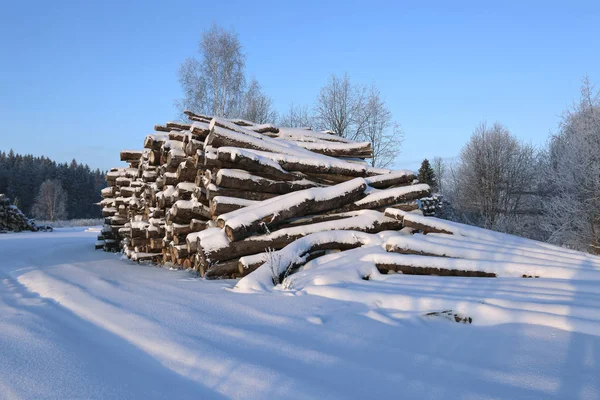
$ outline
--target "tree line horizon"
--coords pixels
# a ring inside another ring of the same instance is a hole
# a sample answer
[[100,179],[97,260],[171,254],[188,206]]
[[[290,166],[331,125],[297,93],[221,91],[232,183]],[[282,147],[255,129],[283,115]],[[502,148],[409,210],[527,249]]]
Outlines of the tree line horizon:
[[12,149],[7,152],[0,151],[0,193],[7,195],[12,202],[28,216],[50,221],[66,219],[101,218],[101,209],[97,204],[101,199],[100,192],[102,188],[106,187],[105,172],[98,169],[93,170],[86,164],[82,164],[74,159],[69,163],[59,163],[44,156],[23,155],[16,153]]

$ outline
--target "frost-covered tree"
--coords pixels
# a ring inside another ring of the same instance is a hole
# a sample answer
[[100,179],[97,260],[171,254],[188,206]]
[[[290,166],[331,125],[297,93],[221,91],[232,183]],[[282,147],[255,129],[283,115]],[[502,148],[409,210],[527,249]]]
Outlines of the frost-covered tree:
[[369,88],[363,85],[351,83],[349,76],[346,74],[342,77],[331,75],[326,85],[321,88],[315,107],[315,121],[319,129],[332,131],[341,136],[358,141],[362,140],[370,142],[373,149],[374,156],[371,161],[371,166],[384,167],[392,163],[400,151],[400,147],[403,140],[403,133],[399,124],[393,121],[391,112],[387,107],[378,89],[374,85]]
[[365,122],[365,115],[364,110],[367,99],[367,90],[365,86],[351,83],[347,73],[342,78],[332,74],[329,79],[326,85],[322,87],[318,96],[315,107],[315,119],[320,129],[333,131],[338,135],[353,140],[359,139],[363,133]]
[[593,253],[600,254],[600,91],[596,91],[586,76],[583,82],[580,102],[565,112],[557,133],[551,137],[546,157],[546,175],[549,198],[544,207],[545,216],[543,227],[548,234],[550,242]]
[[539,214],[537,192],[537,158],[535,150],[532,146],[519,142],[501,123],[495,123],[491,127],[483,123],[477,127],[468,143],[462,148],[458,162],[451,170],[453,186],[449,197],[453,205],[455,215],[463,221],[490,229],[529,236],[530,220]]
[[292,103],[287,111],[278,118],[278,124],[283,127],[304,128],[311,128],[315,125],[314,122],[314,118],[311,114],[309,108],[306,106],[299,106]]
[[418,178],[419,182],[428,184],[434,191],[436,187],[436,178],[434,170],[431,165],[428,159],[424,159],[418,171]]
[[272,104],[273,102],[271,98],[262,92],[262,88],[257,80],[253,78],[248,86],[243,98],[241,112],[239,117],[246,120],[261,124],[276,121],[277,115],[273,108]]
[[224,117],[238,117],[241,112],[241,103],[244,96],[245,80],[245,55],[242,50],[242,46],[236,33],[232,30],[227,30],[215,24],[202,34],[198,50],[200,59],[188,58],[181,66],[179,72],[179,80],[185,96],[175,104],[181,111],[188,109],[194,112]]
[[371,160],[371,165],[377,167],[386,167],[390,165],[400,152],[400,148],[403,140],[403,132],[399,124],[392,121],[392,114],[381,97],[379,90],[373,86],[370,89],[363,108],[361,111],[363,123],[362,131],[356,139],[368,141],[373,149],[373,157]]
[[67,218],[67,194],[58,180],[47,180],[42,183],[40,188],[33,207],[34,216],[39,219],[53,221]]
[[436,180],[436,189],[440,194],[444,194],[444,181],[447,177],[446,178],[447,165],[443,158],[439,157],[434,157],[432,162],[432,166]]

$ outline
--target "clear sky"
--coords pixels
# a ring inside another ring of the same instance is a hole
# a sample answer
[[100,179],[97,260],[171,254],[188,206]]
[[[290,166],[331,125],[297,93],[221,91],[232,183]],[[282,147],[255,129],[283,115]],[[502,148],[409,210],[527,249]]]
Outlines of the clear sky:
[[75,158],[95,168],[119,166],[119,149],[141,148],[144,136],[152,131],[154,125],[176,118],[173,101],[181,95],[176,72],[182,60],[195,54],[202,31],[214,22],[236,30],[247,54],[247,73],[257,78],[282,112],[292,103],[311,104],[330,73],[348,73],[354,82],[377,84],[405,134],[405,143],[395,166],[415,169],[424,157],[455,157],[480,121],[500,121],[522,140],[543,146],[550,131],[556,128],[561,112],[578,97],[581,78],[586,74],[600,87],[600,2],[546,1],[451,2],[419,1],[188,1],[2,1],[0,11],[0,149],[48,156],[62,162]]

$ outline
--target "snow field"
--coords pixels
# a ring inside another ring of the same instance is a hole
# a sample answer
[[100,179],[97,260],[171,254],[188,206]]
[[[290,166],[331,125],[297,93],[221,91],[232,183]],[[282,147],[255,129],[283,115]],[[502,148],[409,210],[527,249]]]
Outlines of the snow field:
[[[385,234],[365,236],[366,246],[320,257],[289,278],[290,286],[241,294],[234,281],[205,281],[188,272],[135,264],[114,254],[93,251],[94,229],[59,229],[52,233],[21,233],[0,236],[0,398],[51,399],[74,398],[210,398],[345,399],[349,398],[458,399],[594,399],[600,398],[600,286],[595,280],[574,277],[527,279],[518,277],[480,278],[417,276],[395,274],[381,275],[366,256],[404,256],[385,252],[385,244],[402,236]],[[574,269],[579,261],[587,274],[597,274],[594,259],[565,252],[565,268]],[[472,324],[455,323],[426,313],[448,310],[472,318]],[[443,235],[426,235],[427,240],[445,241]]]

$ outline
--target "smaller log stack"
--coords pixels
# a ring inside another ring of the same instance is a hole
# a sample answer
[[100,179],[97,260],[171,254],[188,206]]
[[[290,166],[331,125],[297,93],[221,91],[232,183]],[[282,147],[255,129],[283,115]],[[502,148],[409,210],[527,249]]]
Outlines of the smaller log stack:
[[9,231],[18,232],[26,230],[31,231],[37,231],[38,229],[34,221],[26,217],[17,206],[11,204],[10,199],[3,194],[0,194],[0,233],[4,233]]
[[107,251],[121,250],[133,260],[148,260],[196,270],[206,278],[240,277],[252,271],[265,256],[266,249],[278,249],[309,233],[332,229],[343,229],[374,233],[403,227],[398,221],[382,214],[387,207],[408,211],[419,209],[419,199],[430,196],[429,186],[418,183],[413,171],[394,171],[370,167],[366,161],[372,154],[371,144],[354,142],[331,133],[210,117],[187,112],[190,123],[171,122],[155,126],[155,132],[144,139],[144,150],[120,152],[121,160],[129,164],[127,168],[114,168],[105,175],[108,185],[102,192],[102,208],[105,224],[96,246]]

